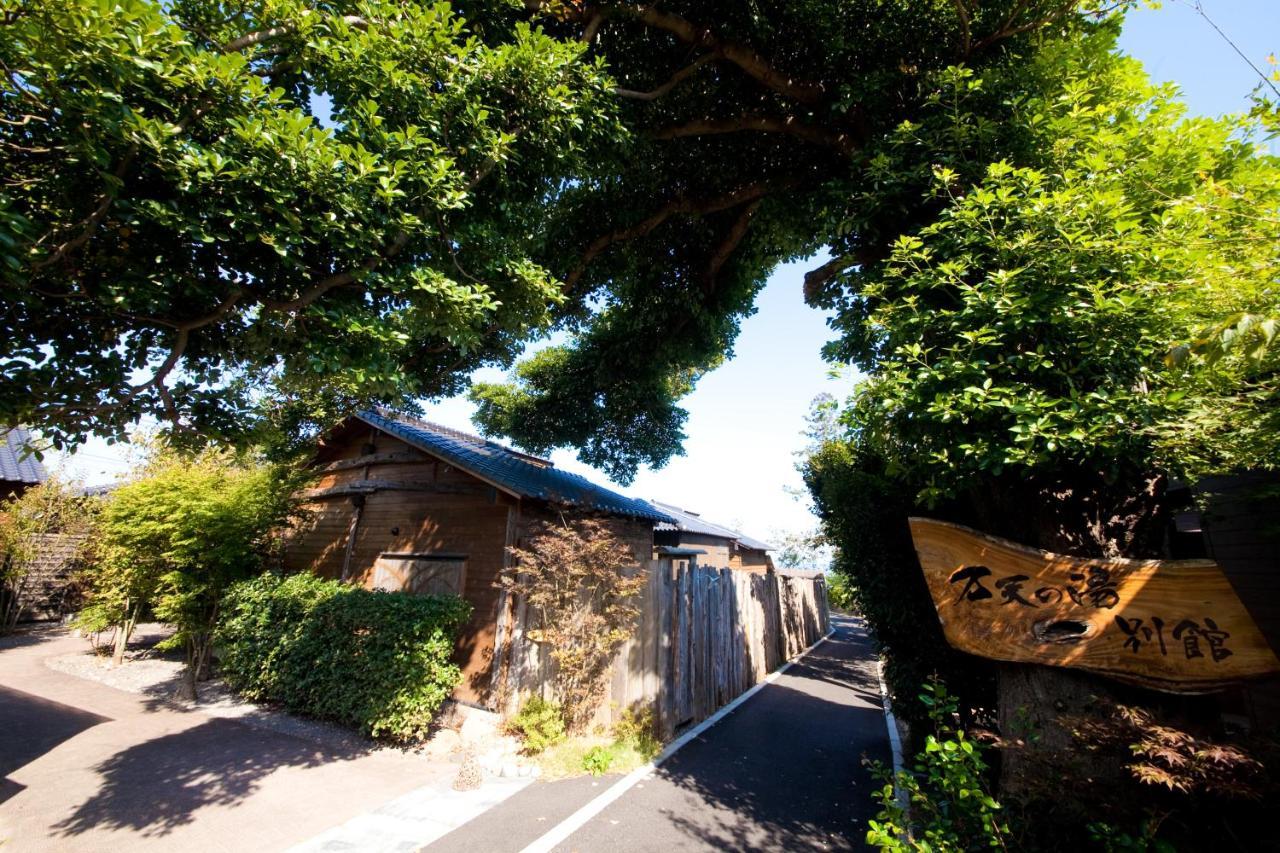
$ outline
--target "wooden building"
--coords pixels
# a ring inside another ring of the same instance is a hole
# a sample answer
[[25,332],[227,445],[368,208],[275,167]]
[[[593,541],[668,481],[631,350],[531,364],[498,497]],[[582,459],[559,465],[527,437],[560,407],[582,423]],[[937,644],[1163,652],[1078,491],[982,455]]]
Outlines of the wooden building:
[[698,514],[675,506],[655,501],[648,502],[673,519],[669,522],[658,522],[655,526],[655,556],[690,560],[693,564],[715,568],[727,568],[761,573],[774,570],[769,553],[775,546],[746,536],[725,526],[707,521]]
[[47,472],[39,460],[30,453],[31,435],[25,427],[18,427],[0,435],[0,501],[12,495],[19,496],[32,486],[44,482],[47,478]]
[[524,454],[485,439],[409,417],[368,410],[343,421],[324,436],[311,464],[317,476],[305,496],[306,517],[292,534],[286,550],[287,567],[384,589],[461,595],[474,605],[474,615],[460,638],[457,659],[463,670],[463,680],[455,695],[462,702],[492,708],[496,704],[494,680],[507,653],[513,605],[495,583],[509,561],[508,546],[521,544],[535,524],[556,519],[561,512],[589,513],[606,521],[619,537],[631,546],[638,566],[652,559],[655,523],[671,523],[673,519],[647,503],[620,495],[555,467],[550,461]]

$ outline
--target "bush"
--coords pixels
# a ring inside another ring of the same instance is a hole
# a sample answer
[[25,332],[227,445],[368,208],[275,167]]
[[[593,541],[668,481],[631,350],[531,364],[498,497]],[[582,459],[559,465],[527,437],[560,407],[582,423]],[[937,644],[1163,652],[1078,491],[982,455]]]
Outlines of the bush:
[[657,733],[656,721],[652,709],[647,708],[642,710],[625,710],[613,728],[614,743],[620,748],[634,750],[646,761],[650,761],[662,751],[662,742]]
[[[957,703],[941,683],[933,681],[920,697],[936,730],[927,737],[924,750],[918,754],[912,771],[901,771],[895,777],[881,767],[877,770],[887,782],[876,796],[882,806],[876,820],[870,821],[866,843],[883,851],[961,851],[985,849],[1008,849],[1009,830],[1001,814],[1001,807],[987,789],[987,767],[982,757],[983,747],[954,725]],[[895,786],[905,794],[910,808],[905,810],[895,794]]]
[[217,640],[222,649],[220,664],[226,681],[248,698],[277,702],[292,711],[348,725],[369,736],[410,742],[425,737],[434,717],[461,677],[460,669],[450,661],[458,631],[470,616],[471,606],[461,598],[417,596],[356,588],[339,582],[302,574],[285,577],[266,575],[235,585],[224,598]]
[[566,736],[566,728],[562,709],[559,703],[535,696],[526,701],[516,716],[507,723],[508,731],[522,738],[525,750],[529,755],[539,754],[549,747],[564,740]]

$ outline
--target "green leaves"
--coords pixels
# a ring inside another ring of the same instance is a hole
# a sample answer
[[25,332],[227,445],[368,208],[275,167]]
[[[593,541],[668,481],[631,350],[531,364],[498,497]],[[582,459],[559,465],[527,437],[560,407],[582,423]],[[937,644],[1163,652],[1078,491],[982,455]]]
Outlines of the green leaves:
[[457,597],[423,597],[368,590],[306,574],[288,576],[266,575],[235,585],[224,598],[217,640],[223,647],[220,666],[227,681],[248,698],[278,702],[293,711],[345,724],[369,736],[410,743],[425,738],[437,711],[461,678],[460,668],[450,662],[457,634],[470,616],[472,605]]
[[[1280,163],[1239,147],[1236,122],[1185,121],[1167,94],[1148,88],[1123,59],[1101,69],[1071,70],[1060,99],[1025,103],[1050,136],[1025,167],[996,161],[974,185],[963,188],[952,169],[934,169],[949,201],[934,221],[896,238],[887,261],[858,270],[845,302],[843,351],[870,377],[851,404],[846,423],[860,440],[889,450],[893,467],[931,505],[1011,466],[1029,474],[1077,470],[1111,472],[1135,464],[1186,472],[1219,438],[1215,430],[1196,436],[1183,426],[1200,419],[1195,408],[1249,405],[1244,364],[1256,371],[1268,359],[1277,324],[1258,311],[1236,310],[1179,347],[1168,344],[1200,326],[1200,318],[1229,304],[1275,305],[1276,237],[1280,237],[1280,220],[1249,214],[1241,204],[1274,204],[1280,184]],[[1230,352],[1241,365],[1232,382],[1219,362]],[[1217,452],[1220,467],[1240,465],[1247,457]],[[1249,464],[1266,464],[1262,453],[1248,452]],[[1189,394],[1198,385],[1212,396]]]
[[[296,0],[226,4],[217,0],[40,3],[15,0],[0,60],[16,72],[0,82],[0,164],[9,180],[0,197],[0,297],[7,308],[0,331],[11,345],[0,397],[0,420],[38,424],[60,447],[93,433],[120,438],[127,425],[148,414],[195,434],[244,440],[254,432],[253,406],[274,386],[296,408],[316,405],[337,373],[348,402],[408,404],[415,397],[453,391],[470,371],[484,364],[508,365],[524,337],[544,327],[561,288],[536,262],[548,188],[617,131],[605,98],[607,78],[574,41],[559,41],[527,25],[510,9],[486,10],[482,40],[446,4],[371,2],[324,7]],[[428,276],[443,285],[431,293],[417,287]],[[312,409],[304,417],[321,421],[335,413]]]

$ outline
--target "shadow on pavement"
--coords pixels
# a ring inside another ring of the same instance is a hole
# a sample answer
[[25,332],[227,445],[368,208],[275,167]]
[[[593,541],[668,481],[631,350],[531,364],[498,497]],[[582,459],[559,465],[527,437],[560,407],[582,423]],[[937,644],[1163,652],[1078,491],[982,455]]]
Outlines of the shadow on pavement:
[[868,665],[869,643],[846,634],[831,639],[738,712],[662,766],[655,775],[680,789],[685,808],[674,803],[663,817],[698,848],[742,850],[861,850],[867,821],[874,813],[872,794],[880,785],[862,763],[864,757],[888,762],[878,681],[873,664]]
[[[5,777],[85,730],[104,722],[108,722],[109,718],[0,685],[0,776]],[[22,790],[23,786],[4,777],[0,782],[0,804]]]
[[313,767],[356,758],[370,750],[366,748],[331,748],[293,737],[263,733],[229,720],[214,719],[186,730],[149,740],[119,752],[92,768],[102,776],[101,787],[55,828],[63,838],[99,829],[130,829],[148,837],[163,836],[193,820],[196,812],[207,807],[233,805],[253,795],[266,777],[283,767]]

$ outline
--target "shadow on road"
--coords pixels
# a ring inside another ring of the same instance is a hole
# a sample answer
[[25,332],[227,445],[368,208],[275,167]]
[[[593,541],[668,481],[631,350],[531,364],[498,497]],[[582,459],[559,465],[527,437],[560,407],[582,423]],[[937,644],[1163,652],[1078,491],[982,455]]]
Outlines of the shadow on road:
[[104,722],[108,722],[109,718],[0,685],[0,778],[0,800],[0,804],[22,790],[23,786],[7,778],[9,774],[31,762],[83,731]]
[[862,848],[867,819],[873,815],[872,793],[879,785],[861,759],[888,760],[878,682],[868,640],[843,632],[826,643],[717,728],[663,765],[655,775],[678,788],[689,807],[672,806],[663,817],[698,848],[742,850],[845,850]]
[[216,719],[176,733],[148,740],[119,752],[93,767],[103,777],[99,789],[55,828],[63,838],[99,829],[129,829],[147,837],[163,836],[193,820],[196,812],[207,807],[233,805],[253,795],[265,777],[284,767],[311,767],[357,758],[368,749],[331,748],[292,737],[262,733],[233,721]]

